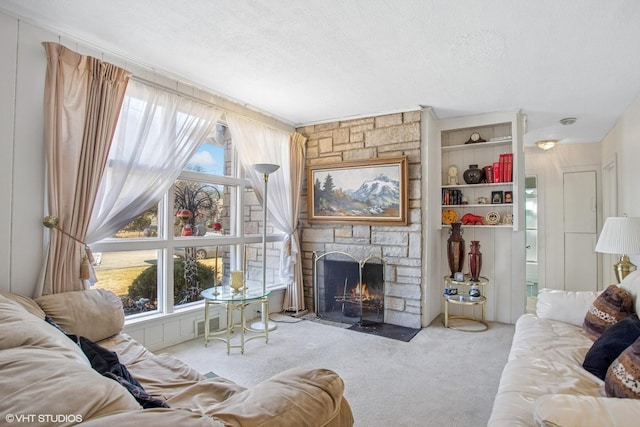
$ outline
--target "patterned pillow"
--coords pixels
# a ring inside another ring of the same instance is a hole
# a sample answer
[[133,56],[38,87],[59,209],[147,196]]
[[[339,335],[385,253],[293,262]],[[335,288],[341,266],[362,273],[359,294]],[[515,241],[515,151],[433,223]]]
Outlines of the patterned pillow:
[[586,355],[583,364],[584,368],[602,380],[604,380],[608,369],[612,362],[626,349],[640,337],[640,319],[635,315],[631,315],[621,320],[605,330],[602,334],[593,344]]
[[596,298],[586,315],[583,324],[583,329],[594,341],[598,339],[605,329],[622,319],[634,313],[633,299],[630,293],[617,285],[612,284]]
[[640,337],[635,342],[624,350],[612,364],[607,371],[605,379],[605,392],[608,397],[627,398],[631,398],[640,399]]

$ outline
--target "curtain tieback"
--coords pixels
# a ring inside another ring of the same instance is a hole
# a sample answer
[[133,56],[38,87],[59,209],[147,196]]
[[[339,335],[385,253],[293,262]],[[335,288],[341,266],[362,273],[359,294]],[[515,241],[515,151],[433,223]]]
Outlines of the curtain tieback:
[[285,246],[284,249],[286,256],[291,256],[292,252],[292,243],[294,234],[297,233],[297,228],[290,233],[285,237],[285,243],[284,241]]
[[80,280],[90,280],[90,263],[94,262],[93,254],[89,246],[83,241],[70,234],[59,227],[59,218],[55,216],[48,216],[43,219],[43,225],[50,229],[55,229],[75,241],[83,245],[85,250],[85,256],[84,256],[80,266]]

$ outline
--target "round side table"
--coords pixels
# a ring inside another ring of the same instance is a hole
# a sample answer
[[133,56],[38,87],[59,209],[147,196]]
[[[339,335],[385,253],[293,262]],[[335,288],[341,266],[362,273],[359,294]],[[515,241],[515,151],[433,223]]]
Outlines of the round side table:
[[[467,332],[481,332],[488,329],[488,325],[485,320],[485,306],[486,302],[485,291],[486,287],[489,283],[489,279],[485,277],[480,276],[478,282],[472,282],[469,274],[464,274],[464,281],[457,281],[448,276],[444,276],[445,285],[447,289],[453,288],[458,288],[458,294],[450,295],[445,292],[443,295],[445,306],[445,310],[443,323],[446,328],[450,328]],[[472,316],[456,315],[449,315],[449,304],[468,306],[472,307]],[[472,329],[466,328],[462,325],[457,326],[449,321],[454,319],[465,320],[481,327]],[[469,296],[468,289],[474,285],[478,286],[480,290],[480,296],[475,297]],[[481,305],[481,316],[479,320],[473,315],[473,311],[476,305]],[[462,294],[460,287],[464,287]]]

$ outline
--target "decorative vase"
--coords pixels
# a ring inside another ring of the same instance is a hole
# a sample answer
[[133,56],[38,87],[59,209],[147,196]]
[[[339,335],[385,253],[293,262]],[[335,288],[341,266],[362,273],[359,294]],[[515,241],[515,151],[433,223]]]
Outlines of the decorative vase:
[[465,247],[465,241],[462,237],[463,232],[460,221],[451,224],[450,236],[447,241],[447,254],[449,266],[451,273],[451,278],[454,278],[455,272],[461,272],[464,265]]
[[463,172],[463,177],[464,181],[468,184],[477,184],[481,182],[483,177],[483,173],[481,169],[479,169],[477,164],[472,164],[474,165],[469,165],[469,169]]
[[183,228],[182,232],[182,236],[193,236],[193,230],[190,224],[186,224]]
[[471,241],[469,256],[469,267],[471,279],[469,280],[472,282],[478,282],[481,270],[482,264],[482,255],[479,249],[480,246],[479,241]]

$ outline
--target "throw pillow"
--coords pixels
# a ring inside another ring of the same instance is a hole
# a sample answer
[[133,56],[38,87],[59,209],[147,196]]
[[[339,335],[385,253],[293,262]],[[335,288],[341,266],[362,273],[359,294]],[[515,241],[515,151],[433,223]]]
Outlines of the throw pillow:
[[591,306],[600,293],[593,291],[569,291],[544,288],[539,290],[537,298],[536,311],[536,316],[540,318],[559,321],[581,327],[585,318],[585,314]]
[[121,299],[111,291],[104,289],[93,289],[89,290],[65,292],[41,296],[35,300],[44,312],[67,332],[76,335],[85,337],[95,342],[108,338],[121,332],[124,326],[124,314]]
[[608,397],[640,399],[640,337],[635,342],[625,349],[611,365],[607,371],[605,379],[605,392]]
[[616,285],[612,284],[594,300],[585,317],[583,324],[583,330],[595,341],[609,327],[624,318],[634,313],[633,299],[630,293]]
[[640,336],[640,319],[635,315],[631,315],[621,320],[605,330],[599,338],[594,343],[586,354],[583,366],[586,370],[592,373],[604,381],[608,369],[611,364],[623,351],[637,340]]

